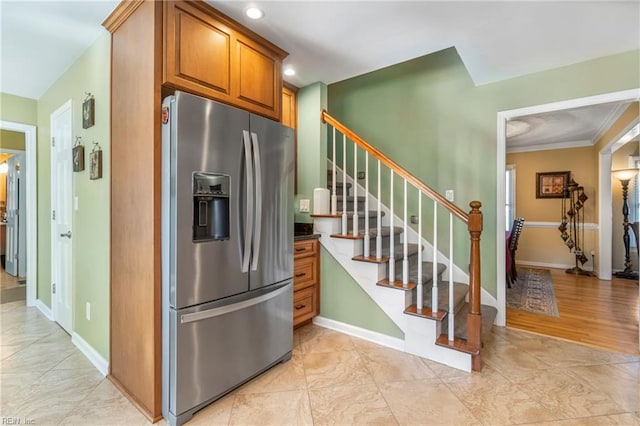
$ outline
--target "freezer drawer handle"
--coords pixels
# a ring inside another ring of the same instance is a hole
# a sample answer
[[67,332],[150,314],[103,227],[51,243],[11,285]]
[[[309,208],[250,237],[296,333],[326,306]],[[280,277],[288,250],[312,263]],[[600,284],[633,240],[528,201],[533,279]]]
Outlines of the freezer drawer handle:
[[248,308],[279,296],[289,290],[289,285],[285,285],[282,287],[269,293],[259,296],[255,298],[220,307],[194,313],[186,314],[180,316],[180,322],[183,324],[202,320],[218,316]]
[[306,275],[306,273],[299,273],[295,274],[295,277],[302,277]]
[[296,306],[295,309],[298,310],[302,309],[306,307],[306,305],[302,304],[300,304]]

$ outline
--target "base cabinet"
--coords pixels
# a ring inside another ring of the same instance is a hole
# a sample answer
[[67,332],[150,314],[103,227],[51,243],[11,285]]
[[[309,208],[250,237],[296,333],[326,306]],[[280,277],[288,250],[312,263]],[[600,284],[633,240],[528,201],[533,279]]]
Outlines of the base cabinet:
[[320,313],[320,256],[319,243],[318,239],[308,239],[294,242],[294,271],[293,322],[295,327],[305,323]]

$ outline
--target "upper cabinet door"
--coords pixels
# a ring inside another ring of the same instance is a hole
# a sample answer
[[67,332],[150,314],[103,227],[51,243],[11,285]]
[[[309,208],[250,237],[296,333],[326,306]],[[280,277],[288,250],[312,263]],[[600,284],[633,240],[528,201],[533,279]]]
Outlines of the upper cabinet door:
[[288,55],[284,51],[202,2],[176,2],[164,2],[165,38],[163,72],[163,84],[173,88],[182,90],[226,103],[279,121],[281,116],[282,60]]
[[165,3],[167,11],[166,30],[165,81],[168,83],[205,94],[221,97],[231,97],[231,80],[230,71],[232,35],[231,30],[219,21],[186,3],[172,2]]

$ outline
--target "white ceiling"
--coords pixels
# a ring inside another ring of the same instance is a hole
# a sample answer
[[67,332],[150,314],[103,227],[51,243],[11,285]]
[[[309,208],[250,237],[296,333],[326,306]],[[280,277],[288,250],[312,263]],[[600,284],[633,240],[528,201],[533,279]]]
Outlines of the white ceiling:
[[[297,74],[286,79],[300,87],[320,80],[328,84],[450,47],[455,45],[475,84],[483,84],[608,55],[640,48],[640,1],[470,1],[251,1],[229,1],[207,1],[212,5],[289,52],[285,63],[295,67]],[[14,1],[0,0],[0,92],[38,99],[104,30],[100,24],[119,2],[111,0],[79,1]],[[266,17],[256,22],[245,17],[244,11],[250,4],[260,6]],[[545,117],[545,129],[550,129],[550,124],[575,123],[577,112],[550,119]],[[565,135],[569,139],[580,140],[588,138],[582,125],[575,125],[576,132]],[[598,117],[605,122],[611,112],[597,107]],[[598,119],[588,116],[587,122],[595,123]],[[538,142],[545,137],[537,133]]]
[[507,152],[519,152],[589,146],[593,146],[627,108],[630,102],[613,102],[525,116],[510,120],[507,124],[507,138],[506,142]]

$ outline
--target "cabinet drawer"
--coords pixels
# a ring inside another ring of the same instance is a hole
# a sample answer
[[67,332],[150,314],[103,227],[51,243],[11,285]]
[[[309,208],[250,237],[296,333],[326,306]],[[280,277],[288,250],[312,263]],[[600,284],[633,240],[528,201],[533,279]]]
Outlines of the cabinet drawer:
[[317,315],[316,308],[316,287],[314,286],[295,292],[294,295],[293,309],[294,321],[294,325],[307,320]]
[[295,241],[294,245],[294,257],[295,259],[312,255],[316,253],[316,248],[317,240],[314,239],[310,240]]
[[312,257],[300,259],[295,261],[294,266],[294,291],[296,291],[314,284],[316,283],[316,278],[315,274],[316,268],[316,259]]

